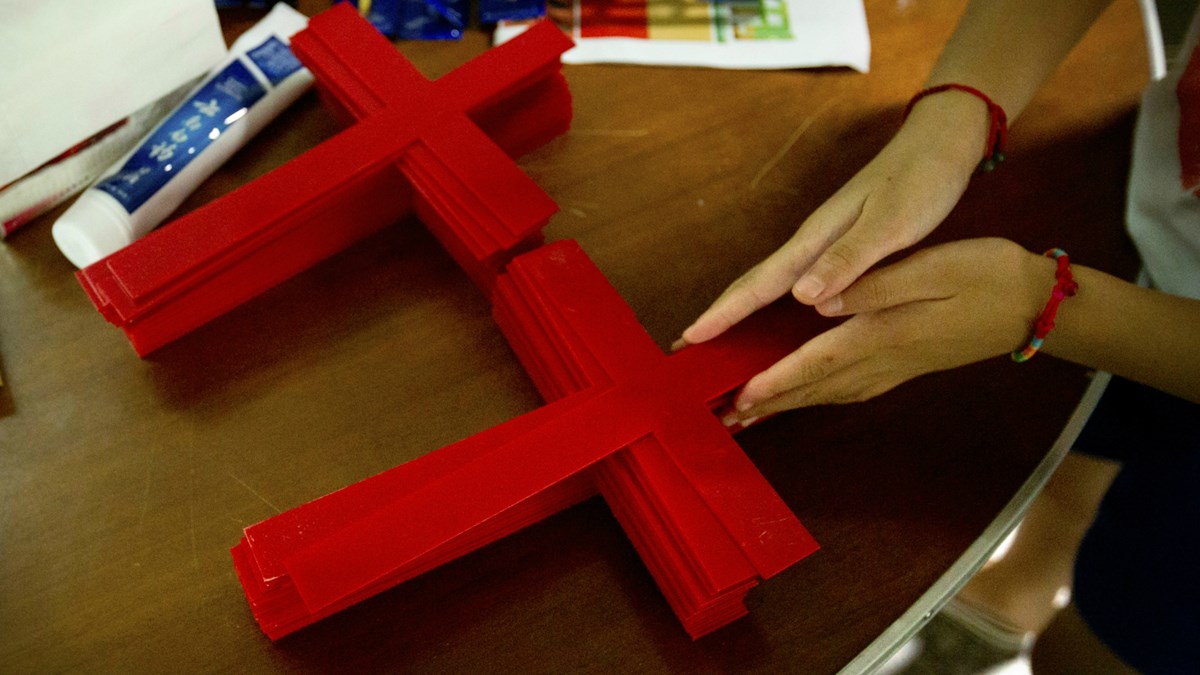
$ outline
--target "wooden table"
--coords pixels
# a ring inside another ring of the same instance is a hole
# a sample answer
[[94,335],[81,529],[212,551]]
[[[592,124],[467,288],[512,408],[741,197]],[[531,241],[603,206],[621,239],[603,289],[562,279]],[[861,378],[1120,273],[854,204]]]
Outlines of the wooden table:
[[[995,544],[1056,456],[1051,450],[1089,382],[1085,369],[1044,357],[1020,367],[1001,359],[919,379],[867,404],[807,409],[780,416],[740,436],[743,447],[824,548],[751,594],[751,615],[695,643],[687,638],[602,500],[592,500],[276,643],[258,632],[228,555],[243,527],[537,407],[540,400],[489,317],[488,304],[415,220],[399,223],[141,361],[92,307],[49,237],[57,210],[11,237],[0,249],[0,662],[10,672],[86,671],[685,672],[827,672],[867,669],[919,623]],[[573,131],[521,160],[522,166],[562,207],[546,231],[548,239],[577,238],[664,348],[739,273],[779,245],[799,223],[887,141],[910,94],[918,89],[964,3],[955,0],[868,1],[873,46],[872,71],[736,72],[620,66],[568,66],[576,113]],[[1136,265],[1120,226],[1132,115],[1147,69],[1136,2],[1120,1],[1014,126],[1007,164],[979,179],[933,240],[1001,233],[1035,250],[1062,245],[1076,261],[1130,276]],[[189,210],[259,175],[337,132],[333,122],[310,94],[249,145],[186,203]],[[399,48],[430,76],[439,76],[486,48],[486,35],[474,31],[460,43],[403,43]],[[227,16],[230,38],[248,22]]]

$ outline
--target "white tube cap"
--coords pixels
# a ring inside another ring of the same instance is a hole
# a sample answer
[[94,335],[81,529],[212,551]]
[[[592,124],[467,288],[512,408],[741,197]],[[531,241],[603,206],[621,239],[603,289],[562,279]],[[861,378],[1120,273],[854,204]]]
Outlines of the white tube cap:
[[59,249],[69,261],[80,268],[84,268],[133,243],[135,239],[132,232],[129,214],[109,195],[99,190],[90,189],[84,191],[70,208],[59,217],[52,227],[52,236]]

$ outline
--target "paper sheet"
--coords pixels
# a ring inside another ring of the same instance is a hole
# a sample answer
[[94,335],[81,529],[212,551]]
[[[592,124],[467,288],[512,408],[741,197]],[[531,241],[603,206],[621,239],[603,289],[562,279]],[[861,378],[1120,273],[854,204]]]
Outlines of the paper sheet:
[[[688,66],[736,69],[776,69],[833,66],[847,66],[865,73],[869,68],[870,46],[864,7],[861,0],[571,0],[571,22],[567,28],[578,45],[563,56],[564,63],[619,63]],[[502,22],[496,26],[495,43],[505,42],[525,28],[521,23]]]
[[213,0],[107,0],[101,3],[72,0],[0,0],[0,187],[10,183],[77,144],[205,72],[225,54],[225,46]]

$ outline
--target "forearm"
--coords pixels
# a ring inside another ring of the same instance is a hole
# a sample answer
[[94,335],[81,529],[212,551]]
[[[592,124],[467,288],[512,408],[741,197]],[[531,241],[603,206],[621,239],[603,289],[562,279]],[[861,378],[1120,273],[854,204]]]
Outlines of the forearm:
[[[874,159],[801,223],[795,235],[775,252],[731,284],[706,312],[684,331],[682,343],[706,342],[789,290],[798,301],[814,306],[842,292],[882,258],[916,243],[938,226],[959,200],[982,159],[990,150],[991,111],[983,100],[957,89],[919,98],[896,135]],[[974,0],[931,75],[929,84],[956,82],[980,89],[1005,109],[1010,120],[1021,112],[1039,85],[1050,74],[1111,0]]]
[[928,79],[928,87],[953,81],[970,85],[986,93],[1005,110],[1010,122],[1020,115],[1038,88],[1057,67],[1112,0],[1063,0],[1055,3],[1042,0],[972,0]]
[[[1058,326],[1047,340],[1044,350],[1068,360],[1111,371],[1191,400],[1200,401],[1200,302],[1143,289],[1087,267],[1078,267],[1079,295],[1065,303],[1057,321]],[[1010,122],[1020,115],[1039,88],[1112,0],[1066,0],[1057,3],[1040,0],[973,0],[926,82],[930,86],[951,82],[966,84],[985,92],[1006,111]],[[956,123],[963,133],[979,135],[986,132],[987,108],[967,94],[949,92],[926,99],[914,108],[913,117],[930,130]]]
[[1079,286],[1078,294],[1062,304],[1054,329],[1046,339],[1043,350],[1060,358],[1115,373],[1196,402],[1200,402],[1200,302],[1139,287],[1093,269],[1074,265],[1073,272]]
[[[1039,87],[1058,66],[1112,0],[1064,0],[1058,3],[1039,0],[974,0],[968,7],[928,78],[926,86],[954,83],[969,85],[983,92],[1004,109],[1010,125],[1023,111]],[[969,175],[981,157],[988,133],[990,118],[987,105],[969,93],[951,90],[938,95],[923,98],[914,107],[898,139],[929,148],[930,152],[956,164]]]

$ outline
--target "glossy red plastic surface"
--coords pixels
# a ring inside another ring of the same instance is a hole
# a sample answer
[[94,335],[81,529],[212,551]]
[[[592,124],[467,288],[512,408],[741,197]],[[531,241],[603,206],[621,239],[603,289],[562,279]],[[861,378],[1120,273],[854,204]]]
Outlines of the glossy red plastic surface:
[[713,411],[748,378],[796,347],[804,338],[791,308],[770,307],[719,339],[665,356],[644,331],[631,311],[575,241],[561,241],[517,257],[498,280],[494,296],[495,317],[550,403],[543,408],[250,527],[232,553],[256,619],[271,638],[279,637],[567,507],[600,490],[633,541],[688,633],[697,638],[745,614],[744,593],[761,579],[776,574],[816,550],[816,543],[736,444]]

